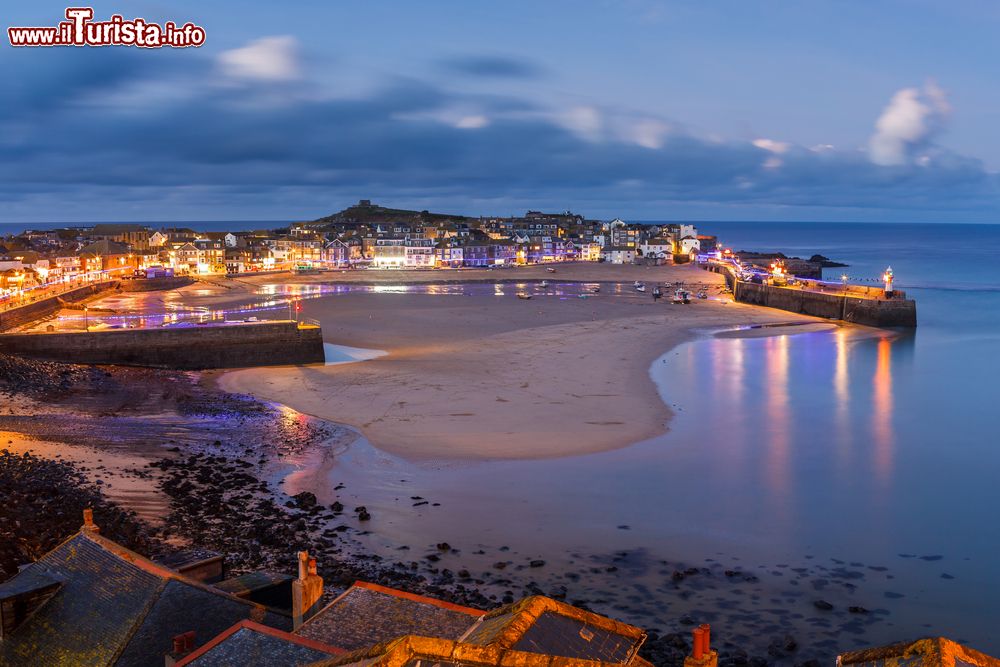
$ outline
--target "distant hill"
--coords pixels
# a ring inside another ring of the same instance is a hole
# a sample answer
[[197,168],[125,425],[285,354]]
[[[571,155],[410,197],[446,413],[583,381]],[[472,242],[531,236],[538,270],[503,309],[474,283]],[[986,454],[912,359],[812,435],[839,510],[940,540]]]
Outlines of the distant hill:
[[361,200],[359,203],[336,213],[317,219],[313,222],[321,224],[348,223],[362,224],[367,223],[394,222],[425,223],[464,222],[478,219],[466,216],[400,209],[392,209],[373,204],[368,200]]

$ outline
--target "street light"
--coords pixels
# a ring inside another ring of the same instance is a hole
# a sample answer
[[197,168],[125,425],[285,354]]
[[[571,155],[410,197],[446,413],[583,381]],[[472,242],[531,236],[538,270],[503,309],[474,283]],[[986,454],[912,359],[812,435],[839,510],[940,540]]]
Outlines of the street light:
[[89,331],[89,307],[85,305],[83,308],[85,315],[85,328],[88,333]]
[[847,274],[842,274],[841,279],[843,287],[843,290],[846,294],[848,282],[848,278]]

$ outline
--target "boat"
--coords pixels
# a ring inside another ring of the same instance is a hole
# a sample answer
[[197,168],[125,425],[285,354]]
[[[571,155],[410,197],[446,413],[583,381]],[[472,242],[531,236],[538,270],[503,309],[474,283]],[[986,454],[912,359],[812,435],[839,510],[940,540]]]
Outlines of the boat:
[[646,286],[642,283],[637,281],[634,285],[634,289],[639,292],[645,292],[646,290]]
[[707,299],[708,297],[707,293],[703,290],[700,290],[696,295],[698,299]]
[[555,273],[557,269],[553,268],[546,268],[546,271],[550,273]]
[[600,292],[601,289],[600,286],[596,286],[592,288],[591,287],[590,292],[595,294]]
[[549,287],[549,282],[546,280],[542,280],[540,284],[541,289],[542,288],[546,288]]
[[532,298],[532,296],[533,295],[522,292],[520,292],[516,294],[519,299],[528,300]]
[[662,292],[659,286],[655,286],[653,290],[652,295],[655,301],[662,297]]
[[677,289],[671,303],[678,304],[691,304],[691,295],[689,291],[682,289]]

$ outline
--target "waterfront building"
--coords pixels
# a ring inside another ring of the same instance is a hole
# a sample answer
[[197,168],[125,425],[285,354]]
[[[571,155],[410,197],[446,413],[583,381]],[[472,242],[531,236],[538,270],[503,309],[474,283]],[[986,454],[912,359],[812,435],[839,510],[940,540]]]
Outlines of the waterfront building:
[[601,253],[601,257],[605,262],[613,264],[633,264],[636,258],[638,250],[635,248],[631,248],[623,246],[610,246],[602,249]]

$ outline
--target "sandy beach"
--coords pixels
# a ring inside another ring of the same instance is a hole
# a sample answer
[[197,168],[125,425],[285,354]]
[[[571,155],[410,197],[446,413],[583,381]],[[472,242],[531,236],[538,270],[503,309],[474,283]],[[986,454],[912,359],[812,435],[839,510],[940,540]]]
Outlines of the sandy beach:
[[[303,315],[322,322],[325,342],[386,351],[387,355],[357,364],[246,369],[220,375],[220,388],[276,401],[308,414],[356,427],[378,448],[411,459],[441,458],[452,459],[545,458],[583,454],[623,447],[665,432],[671,415],[649,377],[649,365],[665,351],[704,330],[762,324],[817,322],[813,318],[737,304],[721,293],[721,277],[690,266],[641,267],[583,264],[560,266],[554,275],[540,267],[503,271],[421,272],[360,272],[336,275],[336,280],[397,284],[450,280],[522,280],[537,294],[530,302],[516,298],[516,288],[497,289],[497,294],[353,293],[303,301]],[[634,279],[649,283],[704,283],[712,298],[678,306],[631,290]],[[566,281],[618,283],[586,298],[550,295],[533,285],[544,278],[555,284]],[[288,277],[260,276],[253,281],[264,284]]]

